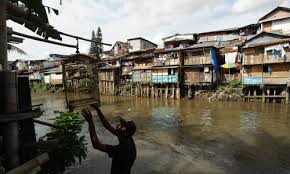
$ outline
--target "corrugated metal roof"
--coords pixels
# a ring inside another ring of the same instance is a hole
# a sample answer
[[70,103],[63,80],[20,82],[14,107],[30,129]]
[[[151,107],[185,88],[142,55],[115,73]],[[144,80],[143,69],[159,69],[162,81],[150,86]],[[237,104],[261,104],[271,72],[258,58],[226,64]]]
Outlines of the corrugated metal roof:
[[242,47],[245,48],[249,48],[261,46],[264,46],[276,44],[288,42],[290,42],[290,38],[286,38],[288,39],[277,39],[267,42],[258,43],[254,44],[250,44],[246,47]]
[[179,41],[188,40],[192,40],[192,41],[196,40],[194,36],[195,35],[197,34],[192,34],[193,33],[189,34],[177,34],[167,37],[161,39],[165,42]]
[[[272,13],[277,10],[285,10],[290,12],[290,8],[284,7],[277,7],[275,8],[265,15],[258,20],[259,22],[263,22],[265,21],[261,21]],[[280,18],[279,18],[277,19],[282,19]],[[277,20],[276,18],[275,20]]]

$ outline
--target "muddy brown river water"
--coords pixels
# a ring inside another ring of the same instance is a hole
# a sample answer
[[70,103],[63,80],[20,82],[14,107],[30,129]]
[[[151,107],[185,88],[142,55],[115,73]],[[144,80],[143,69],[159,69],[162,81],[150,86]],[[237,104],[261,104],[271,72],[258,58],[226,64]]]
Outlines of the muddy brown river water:
[[[132,170],[133,174],[177,173],[200,174],[284,174],[290,173],[290,106],[278,104],[249,103],[227,102],[217,102],[186,100],[171,100],[129,97],[102,97],[102,109],[104,113],[112,123],[116,123],[118,116],[134,120],[137,125],[137,131],[134,137],[137,148],[137,158],[134,166]],[[65,172],[69,174],[82,173],[87,174],[110,174],[110,169],[111,159],[105,154],[92,149],[89,139],[88,132],[85,124],[83,133],[87,136],[89,150],[87,159],[82,164],[72,167]],[[54,110],[62,111],[66,110],[64,96],[60,95],[33,95],[33,104],[43,103],[42,109],[45,111],[40,120],[48,120],[54,117]],[[95,119],[98,134],[102,142],[110,144],[117,144],[117,139],[102,127],[97,117]],[[38,136],[45,134],[47,128],[42,126],[36,125],[36,129]]]

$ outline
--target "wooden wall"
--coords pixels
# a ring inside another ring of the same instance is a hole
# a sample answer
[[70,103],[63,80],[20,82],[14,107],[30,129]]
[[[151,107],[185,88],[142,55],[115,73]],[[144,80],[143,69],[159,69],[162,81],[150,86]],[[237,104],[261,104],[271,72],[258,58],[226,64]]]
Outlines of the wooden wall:
[[99,70],[99,74],[98,72],[99,77],[99,81],[114,81],[114,77],[115,73],[114,75],[114,70],[110,69],[107,69],[103,70]]
[[211,64],[210,55],[209,50],[203,51],[204,50],[201,50],[197,51],[189,51],[187,52],[185,57],[184,58],[184,65],[200,65]]
[[290,78],[290,63],[286,63],[282,64],[267,64],[266,66],[270,66],[271,66],[272,72],[268,72],[264,70],[269,68],[265,67],[265,66],[266,65],[258,65],[246,66],[245,68],[244,75],[242,76],[246,77],[261,76],[263,80],[263,84],[286,84],[287,82]]
[[203,67],[199,68],[190,68],[188,67],[184,69],[185,75],[185,82],[188,83],[194,83],[192,84],[199,83],[211,83],[212,81],[212,71],[210,67],[208,67],[209,69],[209,71],[205,72]]
[[264,64],[280,63],[289,62],[290,62],[290,49],[285,49],[286,53],[284,57],[273,57],[272,55],[272,51],[267,51],[267,54],[264,53],[264,48],[247,48],[249,49],[245,49],[245,54],[244,65]]

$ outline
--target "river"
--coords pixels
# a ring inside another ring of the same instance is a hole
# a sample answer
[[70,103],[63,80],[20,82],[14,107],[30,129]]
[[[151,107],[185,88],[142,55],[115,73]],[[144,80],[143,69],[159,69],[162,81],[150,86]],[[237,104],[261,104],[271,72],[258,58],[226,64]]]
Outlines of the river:
[[[127,97],[102,97],[102,108],[103,112],[112,123],[116,123],[118,116],[134,120],[137,126],[137,131],[134,137],[137,148],[137,158],[134,166],[132,169],[132,174],[176,173],[201,174],[243,174],[247,173],[252,174],[282,174],[290,173],[290,106],[278,104],[254,103],[224,102],[194,101],[196,100],[173,100]],[[110,174],[110,169],[111,159],[107,155],[92,148],[89,139],[89,135],[85,125],[83,132],[86,136],[88,143],[89,150],[87,159],[82,164],[72,167],[65,172],[68,174],[83,173],[90,174]],[[48,120],[54,117],[54,111],[62,111],[66,110],[64,96],[60,95],[45,95],[39,96],[33,95],[33,104],[43,103],[42,109],[45,111],[40,120]],[[97,132],[102,142],[110,144],[117,144],[117,139],[104,129],[100,123],[99,119],[95,116],[95,123],[97,128]],[[43,135],[47,129],[42,126],[36,125],[36,131],[39,136]]]

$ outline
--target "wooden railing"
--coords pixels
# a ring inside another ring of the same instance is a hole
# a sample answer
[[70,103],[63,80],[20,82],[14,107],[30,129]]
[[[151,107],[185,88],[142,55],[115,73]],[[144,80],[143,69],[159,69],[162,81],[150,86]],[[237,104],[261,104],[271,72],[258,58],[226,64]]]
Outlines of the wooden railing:
[[210,57],[204,56],[201,56],[197,57],[186,57],[184,60],[184,65],[198,65],[207,64],[211,64],[211,62]]
[[249,65],[260,64],[264,64],[279,63],[290,62],[290,56],[287,52],[286,55],[283,57],[273,57],[273,56],[268,54],[268,55],[265,56],[264,54],[250,55],[246,55],[244,61],[244,65]]

